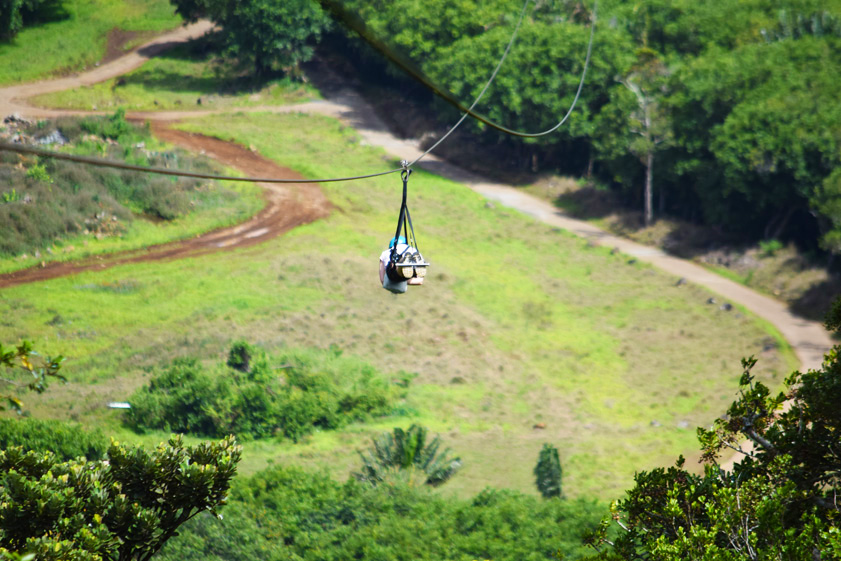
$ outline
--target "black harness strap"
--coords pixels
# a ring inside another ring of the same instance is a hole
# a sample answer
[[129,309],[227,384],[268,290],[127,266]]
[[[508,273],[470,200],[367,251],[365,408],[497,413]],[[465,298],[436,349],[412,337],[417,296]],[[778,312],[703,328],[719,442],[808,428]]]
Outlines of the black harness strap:
[[[408,178],[412,171],[411,169],[404,169],[401,173],[401,178],[403,182],[402,201],[396,230],[392,245],[390,258],[391,262],[396,262],[397,258],[397,247],[399,238],[402,230],[408,246],[413,244],[409,242],[414,242],[414,233],[407,205],[407,188]],[[412,237],[409,239],[407,226],[412,230]]]

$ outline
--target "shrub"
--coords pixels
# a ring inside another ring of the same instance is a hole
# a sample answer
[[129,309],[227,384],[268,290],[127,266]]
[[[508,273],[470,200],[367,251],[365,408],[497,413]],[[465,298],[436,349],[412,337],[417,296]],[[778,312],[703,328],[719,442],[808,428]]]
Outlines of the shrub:
[[340,359],[333,353],[304,352],[290,353],[281,357],[283,369],[272,370],[264,353],[242,341],[231,346],[226,366],[219,365],[215,372],[207,372],[195,358],[178,359],[151,380],[149,385],[133,394],[126,422],[136,430],[154,429],[189,433],[207,436],[221,436],[233,433],[242,437],[263,438],[279,435],[296,441],[317,428],[327,430],[338,428],[350,422],[388,413],[402,390],[389,382],[369,365],[350,359]]
[[362,471],[352,474],[356,479],[376,485],[391,480],[402,472],[402,478],[412,481],[415,477],[419,477],[423,483],[432,486],[438,486],[449,480],[463,466],[460,458],[448,458],[449,448],[439,452],[441,441],[438,435],[427,443],[428,429],[413,424],[405,431],[396,427],[392,433],[385,433],[374,440],[367,454],[360,453],[363,464]]
[[759,242],[759,246],[760,252],[763,257],[772,257],[779,251],[784,247],[781,241],[774,239],[769,240],[763,240]]
[[45,183],[50,184],[54,183],[53,179],[50,176],[43,164],[36,164],[29,168],[26,173],[26,177]]
[[103,458],[108,446],[108,441],[100,430],[90,431],[84,430],[80,425],[52,420],[48,421],[26,418],[22,419],[0,419],[0,449],[5,450],[14,446],[19,446],[28,451],[45,452],[52,452],[60,462],[80,457],[84,457],[89,460],[97,460]]
[[125,109],[119,108],[113,115],[106,117],[91,117],[82,120],[80,124],[82,130],[100,137],[114,140],[118,140],[131,134],[136,134],[136,130],[125,120]]
[[545,498],[560,497],[562,488],[562,471],[557,448],[550,444],[545,443],[539,454],[539,458],[534,470],[534,474],[536,479],[536,485],[541,494]]

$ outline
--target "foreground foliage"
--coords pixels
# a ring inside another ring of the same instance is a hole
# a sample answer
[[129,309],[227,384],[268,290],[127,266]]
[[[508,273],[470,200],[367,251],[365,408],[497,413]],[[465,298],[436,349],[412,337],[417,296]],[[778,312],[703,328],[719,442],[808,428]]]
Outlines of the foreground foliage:
[[313,354],[291,353],[279,358],[280,368],[271,368],[264,352],[238,341],[231,348],[225,370],[215,373],[209,372],[194,358],[177,359],[146,386],[133,395],[127,418],[128,424],[137,430],[156,429],[216,437],[231,433],[247,438],[262,438],[282,436],[296,441],[316,429],[335,429],[350,422],[390,413],[401,390],[369,365],[345,361],[332,368],[325,367],[323,358]]
[[239,560],[246,559],[328,561],[359,559],[382,561],[470,561],[478,559],[492,559],[496,561],[536,561],[552,559],[560,552],[566,560],[579,558],[586,553],[579,539],[581,532],[596,520],[597,505],[588,501],[543,501],[538,498],[511,491],[487,489],[470,500],[442,497],[423,485],[415,486],[402,482],[373,486],[351,479],[343,484],[321,475],[290,467],[268,469],[236,485],[223,521],[202,515],[186,526],[179,537],[169,542],[160,555],[160,560],[199,561]]
[[[794,373],[786,381],[786,392],[775,396],[751,374],[756,359],[743,359],[744,370],[740,383],[740,397],[710,430],[697,430],[707,464],[704,475],[696,475],[684,469],[683,457],[672,468],[638,473],[635,486],[617,506],[612,515],[621,529],[616,540],[609,538],[607,520],[589,539],[596,548],[608,543],[614,547],[601,553],[604,558],[640,559],[839,559],[841,554],[841,439],[841,346],[834,347],[826,356],[821,369]],[[716,461],[720,452],[729,447],[745,457],[730,471],[721,470]],[[827,328],[841,332],[838,302],[827,319]],[[752,447],[738,443],[747,437]]]
[[[0,398],[13,410],[20,413],[23,407],[23,403],[18,395],[22,391],[33,391],[37,393],[44,393],[51,379],[65,380],[59,373],[63,359],[62,356],[42,358],[32,347],[31,342],[23,341],[17,347],[5,348],[0,343],[0,393]],[[6,405],[0,402],[0,411],[6,410]]]
[[49,452],[26,451],[19,446],[0,451],[0,555],[16,552],[34,553],[39,560],[107,560],[150,559],[183,523],[204,511],[215,513],[224,503],[242,451],[233,438],[186,447],[179,437],[173,437],[167,445],[161,444],[153,453],[112,442],[105,461],[59,460]]

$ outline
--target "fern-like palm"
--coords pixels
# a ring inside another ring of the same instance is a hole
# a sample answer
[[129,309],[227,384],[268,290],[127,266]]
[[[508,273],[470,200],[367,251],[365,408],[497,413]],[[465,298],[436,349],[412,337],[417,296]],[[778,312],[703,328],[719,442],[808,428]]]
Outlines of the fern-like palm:
[[424,483],[433,486],[437,486],[449,480],[462,466],[460,458],[448,458],[450,450],[445,449],[439,453],[441,443],[439,435],[427,442],[428,430],[413,424],[407,431],[396,427],[391,433],[386,433],[373,440],[373,445],[367,453],[359,452],[363,462],[362,471],[353,474],[357,479],[374,484],[381,483],[389,478],[396,472],[408,470],[417,470],[425,476]]

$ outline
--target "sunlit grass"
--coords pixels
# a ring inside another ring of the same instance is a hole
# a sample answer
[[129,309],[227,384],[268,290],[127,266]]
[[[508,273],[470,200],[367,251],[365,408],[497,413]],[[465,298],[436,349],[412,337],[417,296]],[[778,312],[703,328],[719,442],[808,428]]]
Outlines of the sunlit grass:
[[175,15],[173,5],[167,0],[75,0],[61,3],[67,13],[65,18],[23,29],[10,43],[0,43],[0,84],[10,84],[30,81],[80,70],[93,64],[101,59],[105,53],[107,33],[115,28],[130,31],[144,31],[155,32],[176,27],[181,23],[181,18]]
[[288,104],[318,97],[317,91],[310,86],[285,79],[280,79],[257,84],[249,76],[240,76],[228,61],[222,59],[213,51],[208,52],[198,47],[206,41],[199,40],[190,45],[178,47],[148,61],[140,68],[123,76],[90,86],[37,96],[31,100],[37,105],[60,108],[109,110],[120,107],[135,111],[172,110],[202,110],[238,107]]
[[[40,349],[68,354],[67,372],[74,382],[27,401],[37,416],[66,414],[85,422],[109,425],[117,416],[103,407],[105,400],[123,400],[147,379],[150,369],[186,354],[218,361],[232,339],[243,338],[267,348],[336,346],[387,373],[405,370],[419,374],[410,387],[403,415],[330,433],[317,433],[297,446],[287,442],[247,442],[243,470],[250,473],[274,461],[324,466],[341,479],[359,464],[356,452],[379,432],[415,422],[429,426],[465,461],[465,470],[441,491],[468,496],[489,485],[534,492],[532,470],[543,441],[560,448],[566,494],[613,498],[630,485],[634,471],[671,463],[679,455],[695,451],[694,427],[708,425],[735,396],[740,357],[761,352],[764,339],[778,334],[740,309],[727,313],[705,303],[711,293],[695,286],[676,286],[672,277],[505,209],[488,207],[480,196],[453,182],[418,170],[410,180],[410,204],[423,255],[433,264],[426,285],[397,297],[378,287],[377,258],[394,229],[401,187],[397,176],[322,186],[335,208],[331,216],[256,247],[172,263],[134,265],[0,291],[0,340],[33,339]],[[310,116],[260,114],[200,119],[184,126],[253,146],[262,154],[313,178],[386,170],[396,164],[378,150],[362,146],[354,132],[331,119]],[[759,377],[776,387],[796,362],[786,347],[760,354]],[[108,291],[107,286],[131,281],[132,291]]]

